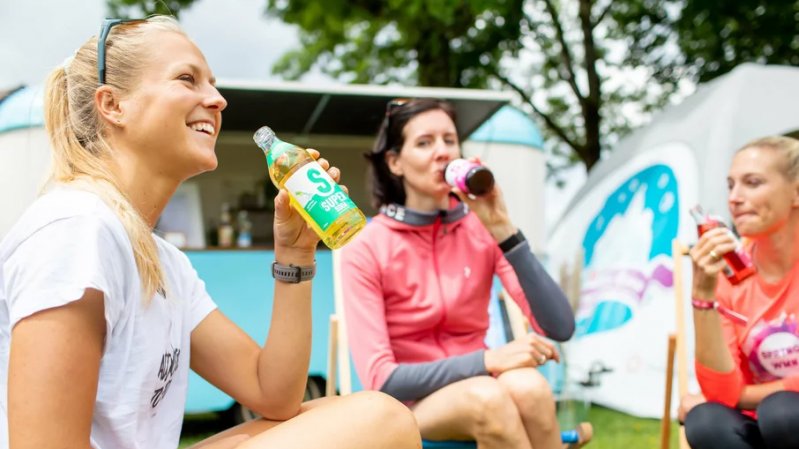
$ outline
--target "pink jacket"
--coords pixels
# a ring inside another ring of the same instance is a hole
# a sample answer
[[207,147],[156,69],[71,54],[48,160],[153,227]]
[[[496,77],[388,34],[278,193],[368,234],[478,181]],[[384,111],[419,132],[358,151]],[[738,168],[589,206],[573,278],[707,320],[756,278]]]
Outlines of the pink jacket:
[[399,363],[428,362],[485,348],[484,340],[489,321],[488,308],[494,273],[498,275],[503,285],[540,333],[515,273],[503,255],[496,242],[472,212],[456,221],[444,224],[438,218],[433,225],[413,226],[400,222],[381,214],[373,218],[363,231],[342,252],[342,271],[344,304],[349,342],[357,373],[365,389],[380,389]]

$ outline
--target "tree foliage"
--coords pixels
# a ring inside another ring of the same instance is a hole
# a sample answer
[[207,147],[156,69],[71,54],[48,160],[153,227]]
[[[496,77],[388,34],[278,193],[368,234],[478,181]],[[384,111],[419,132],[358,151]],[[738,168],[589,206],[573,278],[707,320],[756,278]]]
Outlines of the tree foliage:
[[324,2],[313,0],[268,0],[267,11],[300,28],[301,48],[284,55],[274,69],[288,78],[298,78],[316,65],[334,77],[358,83],[409,83],[427,86],[469,87],[483,87],[503,56],[515,54],[520,47],[522,8],[523,0],[475,0],[467,2],[446,0],[435,1],[421,0],[328,0]]
[[661,82],[674,83],[682,78],[704,83],[730,71],[738,65],[747,62],[766,64],[799,65],[799,0],[626,0],[618,3],[613,12],[614,20],[622,25],[616,30],[615,37],[626,36],[629,47],[628,62],[655,68],[655,74]]
[[[682,82],[703,82],[725,73],[743,62],[799,64],[799,0],[435,0],[266,0],[266,12],[300,28],[300,47],[284,55],[272,70],[294,80],[315,68],[345,82],[481,88],[507,88],[519,93],[519,106],[540,119],[548,136],[549,149],[569,162],[581,161],[589,170],[612,143],[646,118],[650,111],[663,106]],[[160,11],[162,0],[107,0],[120,9],[134,5],[150,12]],[[169,0],[168,7],[175,14],[195,0]]]

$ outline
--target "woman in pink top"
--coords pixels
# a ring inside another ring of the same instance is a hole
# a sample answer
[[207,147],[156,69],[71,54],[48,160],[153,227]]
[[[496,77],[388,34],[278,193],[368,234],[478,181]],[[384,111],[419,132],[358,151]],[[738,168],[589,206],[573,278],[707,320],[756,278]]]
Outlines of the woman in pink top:
[[725,266],[722,255],[735,249],[735,241],[725,229],[714,229],[703,234],[690,253],[694,265],[693,294],[697,377],[707,402],[696,406],[687,414],[685,422],[687,438],[693,448],[798,448],[799,443],[799,329],[797,320],[799,312],[799,186],[799,141],[786,137],[768,137],[747,144],[735,154],[728,176],[728,202],[735,229],[752,244],[748,248],[758,273],[733,286],[724,276],[718,276]]
[[[410,404],[424,438],[431,440],[476,440],[479,448],[550,449],[562,447],[552,391],[536,367],[559,357],[551,343],[531,333],[496,349],[486,349],[484,342],[488,321],[487,311],[494,274],[498,275],[513,300],[521,307],[539,333],[558,341],[568,340],[574,331],[574,318],[566,298],[533,255],[522,233],[510,222],[500,189],[495,188],[482,197],[453,196],[452,188],[443,180],[444,165],[461,155],[453,107],[442,100],[418,99],[390,102],[373,152],[369,155],[372,171],[372,192],[375,205],[382,210],[342,253],[344,304],[353,358],[359,377],[367,389],[380,390]],[[577,447],[590,439],[590,425],[579,426]]]

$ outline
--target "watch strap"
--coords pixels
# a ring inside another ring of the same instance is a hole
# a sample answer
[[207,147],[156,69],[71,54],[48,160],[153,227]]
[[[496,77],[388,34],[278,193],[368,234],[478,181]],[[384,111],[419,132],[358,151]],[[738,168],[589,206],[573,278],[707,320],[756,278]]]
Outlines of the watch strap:
[[526,240],[526,239],[520,229],[518,231],[498,244],[503,254],[508,252]]
[[275,260],[272,265],[272,275],[274,279],[288,283],[299,283],[313,279],[316,269],[316,264],[309,266],[299,266],[291,264],[287,265],[280,264]]

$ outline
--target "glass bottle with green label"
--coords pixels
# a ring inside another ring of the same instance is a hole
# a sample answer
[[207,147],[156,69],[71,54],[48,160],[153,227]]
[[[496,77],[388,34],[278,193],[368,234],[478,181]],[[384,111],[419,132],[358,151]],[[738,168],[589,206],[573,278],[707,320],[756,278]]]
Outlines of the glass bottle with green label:
[[253,136],[255,143],[265,152],[270,179],[279,188],[285,188],[289,193],[292,205],[309,224],[327,246],[332,249],[337,249],[343,246],[363,228],[366,222],[365,216],[344,191],[310,155],[306,150],[297,146],[280,140],[269,127],[263,126]]

